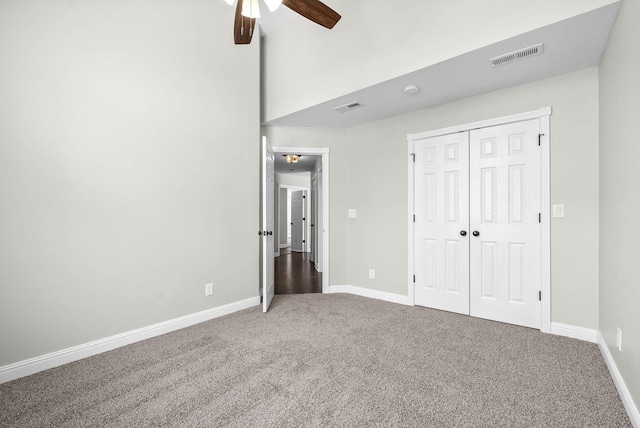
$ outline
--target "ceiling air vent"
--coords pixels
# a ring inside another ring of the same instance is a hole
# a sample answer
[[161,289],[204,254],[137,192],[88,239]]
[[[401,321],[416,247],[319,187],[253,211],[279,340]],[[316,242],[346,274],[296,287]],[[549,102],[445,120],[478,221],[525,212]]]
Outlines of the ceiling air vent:
[[510,63],[533,56],[538,55],[543,53],[544,49],[543,43],[536,45],[506,54],[495,57],[490,60],[493,67],[504,65]]
[[342,113],[356,109],[363,106],[358,102],[352,102],[347,104],[339,106],[334,108],[335,111]]

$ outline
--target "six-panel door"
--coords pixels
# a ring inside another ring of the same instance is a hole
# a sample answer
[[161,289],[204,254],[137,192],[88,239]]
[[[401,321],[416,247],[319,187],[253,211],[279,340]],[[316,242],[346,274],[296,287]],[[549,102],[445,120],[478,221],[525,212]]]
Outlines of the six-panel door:
[[472,233],[470,240],[470,315],[535,328],[541,327],[541,303],[538,298],[541,287],[541,240],[540,209],[541,194],[540,177],[540,149],[538,145],[538,119],[475,130],[470,132],[470,226]]
[[415,148],[415,191],[416,195],[414,252],[416,260],[415,302],[419,305],[465,314],[469,314],[469,245],[468,224],[469,220],[468,171],[468,132],[425,139],[417,142]]

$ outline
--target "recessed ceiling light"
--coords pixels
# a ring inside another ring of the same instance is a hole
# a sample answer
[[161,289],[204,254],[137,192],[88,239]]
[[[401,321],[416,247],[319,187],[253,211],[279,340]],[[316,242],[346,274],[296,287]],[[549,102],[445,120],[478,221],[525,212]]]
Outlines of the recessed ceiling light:
[[413,95],[418,93],[420,90],[418,86],[416,85],[406,85],[403,90],[405,94],[409,95]]

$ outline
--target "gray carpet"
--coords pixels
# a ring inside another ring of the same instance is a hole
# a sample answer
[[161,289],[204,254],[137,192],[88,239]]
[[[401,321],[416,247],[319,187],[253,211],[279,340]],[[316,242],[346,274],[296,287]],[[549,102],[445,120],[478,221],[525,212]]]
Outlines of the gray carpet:
[[429,427],[499,426],[512,427],[622,427],[631,426],[597,345],[571,339],[543,334],[539,331],[417,307],[408,307],[350,295],[324,295],[275,296],[270,313],[263,315],[257,307],[0,385],[0,427],[165,426],[299,427],[303,426],[380,427],[410,426]]

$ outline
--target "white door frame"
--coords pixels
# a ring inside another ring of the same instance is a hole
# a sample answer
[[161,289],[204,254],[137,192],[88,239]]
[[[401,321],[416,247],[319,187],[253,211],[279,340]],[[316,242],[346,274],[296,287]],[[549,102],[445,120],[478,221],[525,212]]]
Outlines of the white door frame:
[[273,147],[274,154],[282,154],[295,153],[301,155],[318,156],[322,156],[322,169],[323,173],[321,178],[322,182],[322,223],[323,221],[322,241],[323,245],[322,250],[322,293],[329,293],[330,260],[329,255],[330,218],[329,215],[329,175],[330,171],[329,164],[330,147],[316,148],[288,147]]
[[553,108],[549,106],[533,111],[455,126],[419,133],[407,135],[408,145],[408,253],[408,296],[410,305],[415,305],[414,290],[415,257],[414,256],[414,164],[413,160],[414,148],[414,141],[427,138],[467,131],[479,128],[494,126],[534,119],[540,119],[541,167],[541,210],[543,214],[541,219],[542,231],[541,241],[542,249],[542,321],[541,332],[551,333],[551,282],[550,267],[551,263],[550,240],[550,132],[549,124]]

